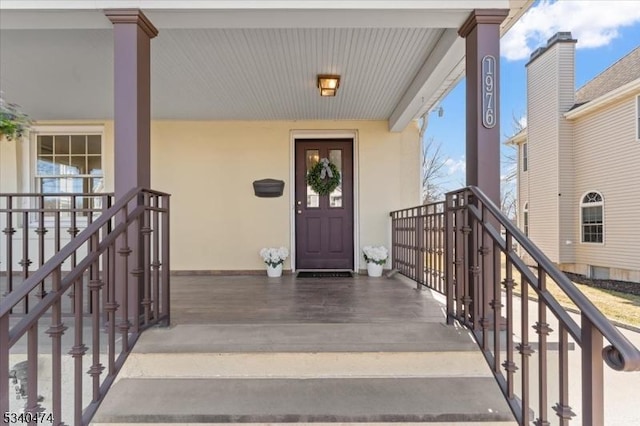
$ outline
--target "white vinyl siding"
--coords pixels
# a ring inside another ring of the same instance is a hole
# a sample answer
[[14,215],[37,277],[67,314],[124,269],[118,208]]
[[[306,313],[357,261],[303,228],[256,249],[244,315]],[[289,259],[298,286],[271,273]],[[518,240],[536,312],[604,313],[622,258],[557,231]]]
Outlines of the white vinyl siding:
[[640,95],[636,96],[636,125],[637,123],[636,130],[636,138],[639,142],[640,140]]
[[[573,103],[573,64],[572,51],[574,44],[560,42],[554,44],[541,55],[528,64],[527,71],[529,75],[527,79],[527,145],[529,190],[529,236],[545,253],[553,262],[559,262],[561,256],[560,243],[561,227],[559,207],[561,173],[564,178],[573,171],[573,160],[571,156],[571,124],[566,122],[562,114],[568,110]],[[560,162],[559,158],[561,151],[563,155],[569,154],[569,158]],[[563,138],[566,144],[561,149],[559,138]],[[561,82],[561,77],[570,80]],[[566,227],[566,221],[561,224]]]
[[[640,210],[640,198],[632,195],[640,185],[640,174],[637,169],[640,162],[640,146],[636,139],[636,122],[629,117],[635,117],[637,106],[637,96],[629,96],[627,99],[575,120],[574,125],[576,178],[576,191],[574,202],[574,215],[577,210],[575,204],[580,202],[580,197],[586,193],[597,189],[605,198],[604,224],[605,228],[604,244],[575,244],[576,263],[634,270],[640,270],[640,258],[638,254],[640,247],[640,232],[637,225],[637,217]],[[579,231],[579,225],[574,228]]]
[[573,242],[577,241],[576,228],[578,218],[575,213],[575,199],[573,195],[575,191],[575,172],[574,149],[573,124],[564,117],[564,113],[570,110],[575,102],[574,65],[573,44],[569,43],[557,43],[559,51],[558,73],[559,77],[558,86],[559,101],[558,144],[558,157],[556,161],[558,169],[558,191],[557,195],[559,214],[559,231],[558,235],[559,255],[558,263],[573,263],[575,259],[575,244],[567,244],[567,241]]

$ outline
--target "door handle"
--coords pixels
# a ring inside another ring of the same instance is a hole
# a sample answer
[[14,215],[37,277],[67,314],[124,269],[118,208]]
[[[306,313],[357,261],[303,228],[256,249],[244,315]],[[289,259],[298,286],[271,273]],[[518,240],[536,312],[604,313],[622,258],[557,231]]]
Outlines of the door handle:
[[302,214],[302,210],[297,210],[297,214]]

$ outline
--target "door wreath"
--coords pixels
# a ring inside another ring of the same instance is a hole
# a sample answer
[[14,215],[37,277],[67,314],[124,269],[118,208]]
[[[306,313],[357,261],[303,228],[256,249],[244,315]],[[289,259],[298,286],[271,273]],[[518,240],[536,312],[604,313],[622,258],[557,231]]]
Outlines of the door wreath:
[[329,194],[339,186],[341,178],[340,173],[335,164],[331,163],[327,158],[322,158],[319,162],[314,165],[309,171],[306,177],[306,182],[314,191],[320,195],[325,195]]

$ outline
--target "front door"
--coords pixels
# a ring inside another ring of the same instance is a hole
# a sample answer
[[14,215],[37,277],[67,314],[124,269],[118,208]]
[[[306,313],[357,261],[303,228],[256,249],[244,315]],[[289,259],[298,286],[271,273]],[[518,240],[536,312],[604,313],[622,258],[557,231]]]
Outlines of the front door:
[[[353,227],[353,141],[349,139],[324,140],[314,139],[297,139],[295,145],[295,189],[296,269],[345,269],[350,270],[354,269],[353,248]],[[334,164],[340,173],[340,185],[329,194],[319,196],[306,182],[306,174],[324,157]]]

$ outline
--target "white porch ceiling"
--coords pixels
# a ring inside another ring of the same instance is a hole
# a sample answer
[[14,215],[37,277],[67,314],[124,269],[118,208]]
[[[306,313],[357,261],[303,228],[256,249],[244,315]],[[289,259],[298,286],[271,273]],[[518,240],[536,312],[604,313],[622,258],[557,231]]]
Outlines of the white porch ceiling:
[[[464,43],[455,33],[472,10],[461,3],[490,3],[494,7],[505,7],[506,1],[476,2],[454,2],[458,6],[450,9],[417,8],[345,10],[338,9],[198,10],[169,10],[153,8],[144,11],[159,30],[159,36],[152,40],[152,116],[157,119],[274,120],[389,120],[391,130],[401,130],[412,120],[434,106],[463,74]],[[0,10],[0,88],[8,100],[20,104],[29,115],[37,120],[110,119],[113,115],[113,46],[111,25],[100,10],[13,10],[6,3],[36,3],[4,1]],[[339,92],[335,98],[320,98],[316,88],[316,74],[338,74],[342,76]],[[522,11],[516,7],[512,12],[514,16]],[[445,3],[441,2],[397,2],[402,3]],[[529,1],[516,1],[521,7]]]

